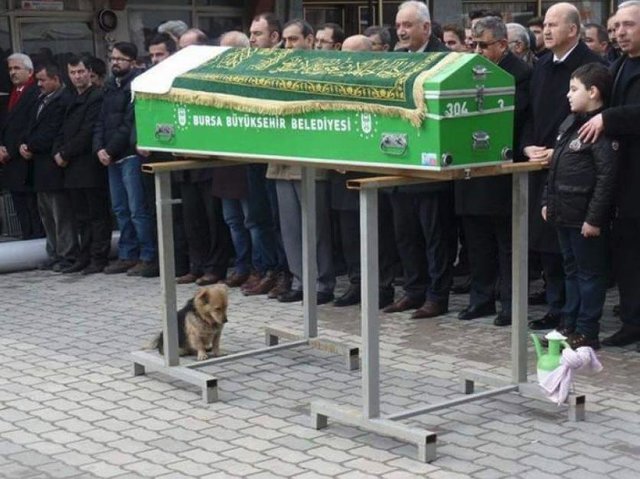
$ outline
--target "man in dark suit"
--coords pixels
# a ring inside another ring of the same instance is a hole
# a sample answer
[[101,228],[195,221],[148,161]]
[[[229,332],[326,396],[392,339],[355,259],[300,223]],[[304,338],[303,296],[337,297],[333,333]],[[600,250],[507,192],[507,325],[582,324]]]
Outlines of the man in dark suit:
[[46,233],[48,258],[53,262],[52,269],[58,273],[66,269],[75,263],[78,246],[74,219],[69,196],[64,187],[64,172],[65,160],[58,156],[53,158],[52,151],[53,143],[59,132],[68,102],[68,93],[62,81],[59,69],[54,65],[45,65],[36,70],[35,77],[41,93],[31,113],[31,118],[23,141],[18,150],[24,160],[33,163],[33,186],[37,193],[38,207]]
[[18,150],[29,122],[31,110],[38,98],[39,92],[33,74],[33,65],[31,60],[28,56],[21,53],[14,53],[7,58],[8,70],[13,87],[10,94],[8,105],[8,110],[0,135],[0,164],[2,164],[2,186],[11,193],[12,200],[20,225],[22,239],[40,238],[45,235],[37,205],[37,199],[32,187],[32,164],[25,161],[20,155]]
[[[403,286],[404,294],[399,300],[383,309],[387,313],[399,312],[418,308],[411,317],[415,319],[435,317],[448,312],[449,291],[452,282],[455,251],[453,190],[450,182],[437,182],[428,184],[395,188],[391,194],[396,240],[399,254],[404,270],[405,281]],[[410,52],[441,52],[449,50],[431,32],[430,14],[428,8],[424,3],[416,1],[408,1],[400,4],[396,17],[396,26],[399,49]]]
[[[603,63],[601,57],[591,51],[580,39],[581,18],[576,7],[568,3],[556,3],[546,13],[544,24],[544,38],[545,46],[549,51],[539,59],[534,68],[531,81],[530,97],[532,110],[526,125],[522,141],[524,155],[531,161],[550,162],[559,126],[570,112],[569,104],[566,95],[571,74],[578,66],[593,62]],[[556,232],[548,223],[544,222],[540,214],[540,203],[543,188],[546,182],[547,172],[543,171],[530,174],[530,248],[540,254],[546,282],[546,297],[549,310],[543,318],[529,323],[531,329],[546,329],[555,327],[559,324],[564,303],[564,272]]]
[[581,130],[583,141],[595,141],[601,133],[618,138],[620,142],[619,183],[618,182],[617,216],[614,222],[614,258],[616,262],[616,273],[620,298],[620,317],[623,324],[620,330],[601,342],[606,346],[623,346],[640,341],[640,228],[640,162],[640,136],[637,131],[640,120],[640,4],[636,2],[629,2],[620,6],[615,15],[616,38],[623,55],[611,66],[615,78],[610,107],[585,124]]
[[[502,176],[472,179],[455,183],[456,213],[462,217],[470,263],[471,277],[470,305],[458,315],[459,319],[467,320],[495,313],[495,286],[497,281],[500,287],[501,312],[494,320],[494,325],[503,326],[511,324],[511,208],[512,201],[511,190],[511,176]],[[529,83],[531,75],[531,68],[510,51],[506,25],[499,17],[486,17],[477,21],[472,29],[474,50],[495,63],[515,77],[516,85],[514,137],[514,151],[520,151],[518,142],[528,109],[529,99]]]
[[67,60],[67,69],[72,88],[60,131],[53,145],[54,160],[64,168],[64,186],[69,196],[77,230],[79,243],[79,250],[75,263],[61,271],[65,273],[81,272],[85,275],[101,272],[107,264],[111,238],[111,220],[107,173],[106,167],[99,163],[92,151],[93,128],[101,109],[102,99],[102,90],[91,83],[91,77],[89,68],[90,58],[81,58],[73,56]]

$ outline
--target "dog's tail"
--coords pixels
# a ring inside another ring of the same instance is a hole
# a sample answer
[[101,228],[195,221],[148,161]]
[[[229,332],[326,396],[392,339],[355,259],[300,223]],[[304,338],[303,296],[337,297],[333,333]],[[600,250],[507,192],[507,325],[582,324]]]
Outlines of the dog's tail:
[[158,334],[142,348],[145,350],[158,350],[160,354],[163,354],[163,332],[161,332]]

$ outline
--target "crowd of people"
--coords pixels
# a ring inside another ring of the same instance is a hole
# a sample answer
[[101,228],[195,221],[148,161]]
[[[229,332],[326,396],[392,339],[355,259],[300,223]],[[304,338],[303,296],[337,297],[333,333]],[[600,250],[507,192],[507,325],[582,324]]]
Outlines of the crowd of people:
[[[567,336],[571,345],[600,348],[599,327],[607,286],[619,285],[621,329],[601,343],[620,347],[640,340],[640,212],[638,199],[640,138],[635,121],[640,109],[640,1],[624,1],[605,26],[582,22],[578,10],[571,3],[557,3],[525,26],[504,22],[499,11],[475,11],[470,15],[468,27],[433,23],[426,4],[408,0],[398,7],[395,27],[396,43],[387,27],[370,27],[361,35],[347,37],[339,25],[329,23],[315,29],[304,20],[294,19],[283,25],[273,13],[256,15],[248,33],[230,31],[221,36],[218,44],[231,47],[274,48],[385,52],[477,52],[513,75],[516,81],[514,143],[515,161],[547,162],[549,170],[531,174],[530,189],[531,277],[544,277],[544,294],[531,293],[530,301],[547,303],[547,314],[528,323],[535,330],[555,328]],[[45,235],[48,260],[40,267],[65,274],[124,273],[130,276],[153,277],[159,275],[153,178],[141,172],[142,163],[172,161],[173,155],[137,149],[130,85],[147,61],[150,68],[189,45],[210,43],[205,33],[176,20],[160,25],[143,56],[132,42],[115,42],[110,54],[110,75],[102,85],[99,61],[86,56],[64,58],[64,65],[33,61],[29,56],[14,52],[7,60],[12,89],[0,140],[1,183],[11,194],[25,239]],[[397,187],[379,193],[380,307],[386,314],[413,310],[412,319],[437,317],[448,312],[450,293],[469,292],[469,304],[457,316],[462,321],[495,314],[495,326],[511,325],[511,179],[505,176]],[[173,207],[177,283],[205,285],[223,282],[247,295],[264,295],[282,302],[302,301],[301,168],[274,163],[172,172],[172,194],[181,201]],[[360,303],[359,211],[357,194],[346,189],[346,180],[362,173],[316,170],[317,255],[317,301],[340,307]],[[114,216],[120,233],[117,260],[107,263]],[[350,285],[342,295],[335,298],[336,271],[345,271]],[[394,282],[401,271],[402,293],[396,298]]]

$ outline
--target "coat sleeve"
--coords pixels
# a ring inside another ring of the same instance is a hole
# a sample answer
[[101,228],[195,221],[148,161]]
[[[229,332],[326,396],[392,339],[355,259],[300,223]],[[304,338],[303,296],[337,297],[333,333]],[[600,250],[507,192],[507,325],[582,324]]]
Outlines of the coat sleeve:
[[73,158],[85,154],[90,147],[86,146],[91,144],[92,140],[94,125],[97,118],[100,113],[101,103],[101,96],[98,95],[89,100],[82,123],[72,138],[54,148],[54,154],[60,151],[61,157],[67,161],[73,161]]
[[93,154],[96,155],[98,151],[99,151],[105,147],[104,140],[104,127],[105,103],[107,102],[102,102],[100,109],[93,128]]
[[596,178],[593,192],[587,210],[585,221],[592,226],[605,227],[609,221],[614,195],[618,162],[618,153],[616,145],[617,143],[606,137],[604,137],[594,144],[592,149],[594,161],[595,173]]
[[131,145],[131,133],[134,123],[134,107],[133,102],[128,101],[126,107],[124,115],[121,123],[111,137],[104,147],[109,155],[114,159],[120,159],[127,151]]
[[608,108],[602,112],[605,136],[614,137],[638,134],[638,125],[640,122],[640,104],[634,104]]

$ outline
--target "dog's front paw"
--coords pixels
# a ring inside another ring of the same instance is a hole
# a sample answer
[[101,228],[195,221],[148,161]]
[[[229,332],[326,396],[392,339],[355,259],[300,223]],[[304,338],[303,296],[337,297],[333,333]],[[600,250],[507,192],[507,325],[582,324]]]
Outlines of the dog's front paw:
[[199,351],[197,354],[197,360],[206,360],[208,357],[207,353],[204,351]]

